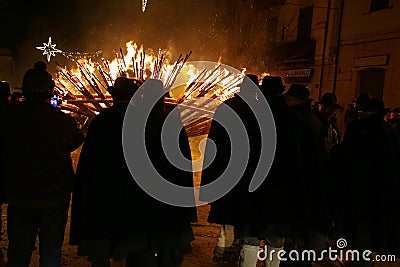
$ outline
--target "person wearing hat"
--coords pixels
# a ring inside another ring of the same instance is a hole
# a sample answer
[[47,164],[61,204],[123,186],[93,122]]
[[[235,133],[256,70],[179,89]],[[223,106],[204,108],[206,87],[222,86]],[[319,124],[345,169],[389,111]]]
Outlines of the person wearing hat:
[[[120,186],[126,187],[127,180],[132,179],[129,174],[123,156],[121,139],[123,121],[126,110],[132,97],[140,85],[138,81],[124,77],[118,77],[112,86],[107,89],[113,99],[113,105],[109,108],[104,109],[93,119],[88,128],[85,141],[80,154],[77,170],[77,180],[72,199],[70,241],[70,245],[78,245],[78,255],[87,256],[93,267],[109,266],[111,256],[111,246],[114,224],[119,222],[118,218],[122,218],[121,209],[124,203],[120,197],[124,192]],[[94,207],[96,203],[100,208]],[[113,214],[106,215],[109,211]]]
[[[296,179],[301,182],[297,189],[298,193],[297,207],[303,207],[302,212],[299,216],[299,220],[298,227],[304,231],[298,233],[297,238],[290,241],[291,237],[285,241],[287,251],[297,247],[301,250],[304,249],[313,249],[317,251],[321,251],[326,247],[322,233],[324,233],[328,224],[326,209],[325,190],[323,181],[324,177],[324,173],[327,157],[327,152],[325,148],[323,132],[323,126],[319,120],[313,113],[311,109],[311,103],[310,92],[304,85],[298,84],[292,84],[285,95],[285,99],[295,128],[296,141],[298,145],[299,161],[296,173]],[[295,162],[287,163],[292,165],[286,165],[291,167]],[[290,263],[286,262],[283,266]],[[308,265],[311,266],[311,261]]]
[[344,109],[337,102],[337,98],[335,94],[328,92],[322,96],[320,101],[316,102],[316,104],[313,109],[313,112],[318,118],[321,122],[323,126],[325,140],[325,144],[328,152],[330,151],[331,147],[341,141],[341,135],[337,123],[337,119],[335,113],[336,109]]
[[322,123],[319,120],[313,113],[311,108],[311,104],[313,100],[310,96],[309,90],[304,86],[300,84],[292,84],[286,94],[284,95],[286,104],[292,111],[294,111],[300,121],[303,121],[312,132],[312,136],[315,137],[315,142],[320,143],[324,139]]
[[4,180],[5,194],[8,202],[7,219],[7,231],[9,239],[7,267],[28,267],[35,244],[36,236],[39,235],[40,266],[60,266],[61,250],[68,213],[70,198],[74,180],[74,175],[70,153],[79,147],[83,141],[83,135],[77,128],[76,121],[70,116],[51,106],[49,100],[53,93],[54,83],[51,75],[47,72],[45,62],[35,64],[34,68],[28,70],[23,77],[22,86],[23,93],[27,99],[19,105],[11,106],[0,114],[2,129],[0,133],[0,165],[1,175]]
[[265,90],[267,94],[274,95],[282,95],[282,94],[284,91],[285,87],[283,84],[282,78],[278,76],[268,76],[270,75],[266,76],[262,79],[262,90]]
[[304,122],[307,126],[312,132],[312,137],[313,135],[318,143],[322,137],[323,140],[323,128],[321,123],[318,119],[312,112],[311,108],[311,104],[313,99],[310,98],[310,93],[308,89],[304,86],[300,84],[291,84],[288,91],[284,95],[286,106],[291,110],[295,112],[293,114],[297,116],[298,120]]
[[[169,267],[180,266],[184,255],[191,250],[190,243],[194,238],[187,213],[191,210],[193,216],[196,216],[195,208],[183,208],[170,206],[152,198],[135,182],[126,164],[122,141],[124,120],[126,112],[141,112],[138,101],[153,93],[152,89],[159,88],[147,88],[139,97],[132,99],[141,85],[140,81],[118,76],[113,86],[108,89],[113,99],[113,105],[109,108],[104,109],[94,118],[89,127],[79,160],[77,170],[77,182],[73,196],[71,215],[70,245],[78,245],[78,255],[87,256],[93,267],[110,267],[110,259],[121,260],[126,257],[126,267],[151,266]],[[173,184],[180,184],[181,179],[187,182],[182,186],[192,186],[192,172],[186,173],[170,165],[164,154],[161,144],[161,131],[162,125],[168,114],[164,113],[163,98],[154,107],[148,118],[145,133],[146,151],[149,155],[142,155],[150,158],[158,172],[172,179]],[[190,149],[186,133],[183,129],[180,141],[182,151],[187,158],[191,158]]]
[[[392,129],[383,118],[386,111],[381,100],[370,98],[365,100],[356,119],[349,124],[345,132],[343,141],[333,148],[329,159],[328,166],[329,182],[333,182],[328,188],[332,190],[328,194],[341,197],[335,197],[330,209],[335,222],[337,237],[344,238],[352,248],[359,251],[366,250],[375,251],[379,255],[390,255],[400,252],[400,213],[391,211],[398,210],[400,203],[400,190],[399,186],[400,176],[399,162],[400,150],[399,140]],[[370,261],[361,260],[356,266],[372,266]],[[378,215],[371,211],[380,211]]]
[[358,114],[358,112],[362,110],[365,106],[365,104],[368,100],[373,98],[371,94],[369,93],[360,93],[360,94],[357,98],[352,101],[352,103],[347,105],[347,108],[344,115],[344,123],[346,128],[353,120],[357,118]]
[[283,84],[282,78],[278,76],[266,76],[262,79],[261,90],[262,92],[266,98],[270,106],[280,105],[280,104],[284,103],[283,99],[283,93],[285,89],[285,87]]
[[272,112],[273,112],[274,118],[280,120],[276,117],[284,117],[287,109],[285,102],[285,98],[283,94],[285,87],[283,84],[282,78],[278,76],[265,76],[262,81],[262,85],[260,87],[261,91],[265,97],[270,107]]
[[115,81],[113,86],[110,86],[107,90],[111,95],[113,99],[114,106],[116,106],[120,104],[128,104],[134,94],[138,88],[139,88],[142,83],[141,81],[134,79],[129,79],[125,77],[118,77]]
[[[241,256],[240,267],[247,266],[251,262],[254,267],[257,260],[257,253],[260,242],[258,239],[258,233],[262,231],[257,227],[260,220],[260,216],[255,216],[256,204],[260,204],[266,200],[264,196],[268,193],[258,188],[258,192],[263,191],[262,198],[258,195],[255,199],[253,194],[249,194],[248,190],[250,179],[256,168],[260,157],[261,137],[256,117],[250,107],[257,104],[258,98],[257,94],[258,84],[251,77],[247,76],[244,80],[239,93],[235,93],[233,97],[227,100],[216,109],[210,128],[208,135],[208,139],[204,153],[205,160],[211,157],[214,152],[210,143],[215,145],[217,153],[213,159],[211,164],[204,169],[201,174],[201,186],[209,184],[217,180],[224,170],[232,156],[231,141],[225,129],[235,125],[235,121],[225,121],[226,124],[221,125],[217,119],[222,117],[227,107],[240,117],[246,130],[250,148],[250,152],[246,169],[240,178],[240,180],[230,191],[220,198],[210,203],[210,210],[207,220],[209,223],[213,223],[221,225],[217,244],[214,250],[213,262],[229,262],[236,261]],[[199,197],[199,201],[210,202],[207,196],[206,191],[200,190]],[[252,228],[257,234],[250,235],[247,229]],[[243,240],[243,247],[241,245],[239,240]],[[260,202],[255,202],[256,198]],[[247,216],[251,213],[251,217]]]

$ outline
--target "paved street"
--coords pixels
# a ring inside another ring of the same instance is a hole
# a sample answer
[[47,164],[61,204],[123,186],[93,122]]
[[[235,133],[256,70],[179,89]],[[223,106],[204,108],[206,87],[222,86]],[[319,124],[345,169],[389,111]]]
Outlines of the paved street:
[[[223,263],[215,264],[212,259],[213,251],[216,244],[220,225],[210,224],[206,222],[209,210],[209,205],[204,205],[197,208],[198,220],[197,224],[193,224],[193,228],[195,235],[195,239],[192,243],[192,251],[190,254],[186,255],[182,267],[232,267],[237,266],[237,264],[231,263]],[[90,264],[85,257],[81,257],[77,256],[77,247],[68,245],[69,233],[69,219],[68,221],[63,248],[62,249],[62,266],[81,267],[88,267]],[[5,256],[4,257],[6,260],[7,248],[6,219],[6,205],[3,205],[3,211],[1,219],[3,226],[3,239],[0,243],[0,247]],[[200,155],[198,148],[198,143],[201,138],[191,138],[191,146],[194,159],[197,159]],[[38,267],[39,258],[37,249],[35,249],[30,267]],[[324,263],[315,264],[314,267],[328,266],[331,267],[340,267],[340,264],[325,262]],[[379,267],[400,267],[400,262],[398,259],[397,263],[389,263],[377,265]],[[200,182],[200,173],[198,172],[194,174],[194,182],[195,186],[199,186]],[[112,262],[112,267],[123,267],[125,262]],[[79,152],[73,155],[74,164],[76,167]],[[5,265],[4,261],[0,261],[0,267],[4,267]],[[35,246],[38,247],[38,242]]]
[[[217,266],[212,263],[212,253],[217,241],[217,239],[219,232],[219,225],[211,225],[206,222],[209,210],[209,205],[204,205],[197,208],[198,216],[198,223],[192,225],[196,238],[192,244],[193,252],[185,256],[185,260],[182,266],[204,267],[209,266]],[[77,247],[68,245],[69,241],[69,217],[64,241],[64,245],[62,249],[62,266],[81,267],[86,267],[91,265],[86,258],[77,256]],[[3,208],[2,217],[1,216],[3,227],[3,239],[0,243],[0,247],[4,255],[4,261],[0,260],[0,267],[6,266],[4,262],[6,260],[8,237],[7,239],[6,222],[6,213],[7,205],[2,205]],[[195,138],[191,140],[193,156],[196,160],[200,155],[198,148],[197,150],[199,138]],[[38,267],[39,258],[38,249],[35,249],[30,267]],[[200,183],[200,173],[194,173],[194,183],[197,187]],[[75,168],[79,157],[79,150],[72,154]],[[123,267],[125,262],[113,262],[111,267]],[[36,248],[38,248],[38,242],[37,240]]]
[[[209,210],[209,206],[198,207],[199,223],[192,225],[197,239],[192,243],[193,251],[185,257],[185,260],[182,266],[204,267],[221,266],[212,264],[212,252],[216,244],[216,239],[219,232],[219,225],[211,225],[206,222],[207,215]],[[69,229],[69,220],[68,222],[64,243],[62,250],[62,266],[79,267],[86,267],[90,265],[86,258],[77,256],[77,247],[68,245]],[[6,209],[6,205],[3,205],[3,213],[2,217],[3,229],[3,239],[0,243],[0,247],[5,256],[6,260],[7,248],[6,219],[5,213]],[[39,257],[38,250],[36,249],[33,254],[32,261],[30,267],[38,267]],[[124,267],[124,262],[113,262],[111,267]],[[0,267],[5,267],[4,261],[0,261]],[[231,265],[221,265],[224,266],[233,266]],[[37,241],[36,247],[38,247],[38,243]]]

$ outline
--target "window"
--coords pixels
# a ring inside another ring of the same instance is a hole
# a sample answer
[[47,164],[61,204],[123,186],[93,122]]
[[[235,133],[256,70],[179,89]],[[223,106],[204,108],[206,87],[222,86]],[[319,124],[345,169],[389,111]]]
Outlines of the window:
[[299,9],[298,28],[297,36],[297,40],[310,40],[311,36],[312,23],[313,13],[313,6],[309,6],[304,8]]
[[373,12],[389,8],[389,0],[371,0],[370,5],[370,12]]
[[385,73],[386,73],[385,69],[381,68],[368,68],[358,72],[358,79],[359,93],[370,93],[374,98],[382,100],[383,99],[383,95],[385,78]]

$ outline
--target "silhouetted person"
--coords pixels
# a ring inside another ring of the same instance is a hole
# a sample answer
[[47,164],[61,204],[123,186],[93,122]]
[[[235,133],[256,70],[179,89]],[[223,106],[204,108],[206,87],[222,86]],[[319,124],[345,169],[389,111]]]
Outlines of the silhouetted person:
[[10,88],[9,83],[2,81],[0,83],[0,110],[1,110],[8,106],[10,102]]
[[70,116],[51,106],[49,100],[53,93],[54,83],[50,74],[46,71],[44,63],[36,64],[34,69],[30,69],[25,73],[22,83],[22,90],[27,100],[20,105],[12,106],[1,114],[2,128],[0,132],[0,151],[2,176],[4,177],[5,191],[8,202],[7,221],[7,229],[9,241],[8,254],[8,267],[28,267],[31,259],[31,254],[34,248],[36,236],[39,235],[40,267],[55,267],[60,266],[61,248],[63,241],[74,177],[70,153],[80,146],[83,141],[83,136],[77,129],[75,120]]
[[[229,260],[238,256],[239,252],[238,246],[236,246],[235,242],[234,225],[224,224],[221,227],[220,233],[217,244],[214,250],[214,261],[220,261]],[[227,100],[224,104],[236,106],[243,104],[239,99],[239,96],[235,95],[234,100]],[[259,87],[259,83],[258,76],[254,74],[247,74],[246,76],[253,82],[255,86]],[[216,127],[215,125],[212,127]]]
[[265,76],[262,81],[261,90],[266,98],[273,111],[276,108],[280,109],[285,103],[283,95],[284,89],[285,91],[285,87],[283,84],[282,78],[278,76]]
[[369,100],[367,99],[372,99],[372,95],[369,93],[361,93],[357,98],[356,100],[353,100],[353,103],[349,105],[348,104],[348,108],[345,113],[344,120],[345,126],[347,129],[347,127],[357,116],[359,111],[363,110],[365,108],[366,102]]
[[[240,180],[232,190],[214,202],[210,203],[211,207],[207,222],[222,224],[221,232],[216,249],[214,253],[218,258],[225,257],[234,257],[235,250],[238,257],[238,249],[232,246],[235,237],[234,228],[243,220],[253,220],[242,213],[248,212],[245,210],[254,208],[246,205],[246,200],[241,197],[247,195],[241,191],[248,190],[248,186],[253,173],[257,165],[260,152],[261,136],[257,120],[250,107],[237,93],[233,98],[227,100],[217,108],[213,118],[223,118],[225,123],[233,123],[224,116],[228,106],[239,116],[247,131],[250,147],[249,164]],[[231,157],[231,147],[236,144],[231,144],[230,138],[225,128],[228,125],[221,125],[218,121],[213,120],[209,131],[208,138],[216,144],[217,153],[215,158],[209,166],[202,171],[201,185],[206,185],[216,180],[224,171],[227,167]],[[250,104],[254,104],[257,100],[257,95],[252,95],[242,87],[240,93],[242,96],[247,93]],[[207,141],[205,153],[205,159],[209,157],[211,147]],[[200,200],[208,201],[203,192],[200,190]],[[256,87],[253,81],[247,80],[251,86]],[[239,233],[239,238],[245,237]]]
[[253,74],[247,74],[246,77],[247,77],[257,86],[259,86],[259,80],[257,75]]
[[318,118],[321,122],[323,127],[323,132],[325,140],[325,144],[328,152],[331,148],[331,147],[341,141],[341,135],[337,123],[337,119],[335,113],[336,109],[343,109],[337,102],[337,98],[335,94],[329,92],[324,94],[319,102],[317,102],[313,109],[313,112]]
[[[172,267],[180,265],[183,259],[183,255],[191,250],[190,243],[194,238],[190,224],[190,220],[195,220],[196,213],[195,208],[181,208],[164,204],[148,195],[136,182],[130,173],[124,157],[122,138],[124,117],[128,107],[133,110],[127,112],[142,112],[135,104],[129,102],[141,83],[137,81],[120,76],[109,90],[113,98],[113,106],[102,110],[99,115],[94,118],[89,127],[84,145],[80,157],[77,170],[78,182],[73,196],[71,226],[71,244],[78,244],[78,255],[88,256],[89,261],[93,262],[93,267],[110,266],[110,259],[120,260],[126,256],[126,266]],[[166,117],[163,100],[160,100],[149,115],[145,131],[145,139],[147,152],[156,169],[164,177],[173,183],[192,187],[193,180],[192,173],[182,171],[171,165],[165,156],[161,144],[161,128]],[[190,149],[186,132],[182,130],[180,142],[184,155],[190,160]],[[137,101],[151,92],[147,88],[145,93],[138,97]]]
[[[275,76],[267,76],[263,78],[261,90],[267,100],[272,112],[274,118],[277,138],[276,149],[273,163],[266,179],[259,189],[255,192],[250,194],[246,191],[247,204],[245,210],[249,212],[244,216],[247,220],[242,220],[236,228],[237,236],[245,237],[245,245],[254,247],[248,251],[254,251],[260,243],[265,243],[268,247],[268,251],[274,250],[277,252],[282,249],[284,245],[285,237],[299,236],[302,226],[298,225],[303,221],[302,214],[290,203],[299,202],[304,199],[303,190],[300,189],[302,185],[297,178],[297,173],[301,167],[300,160],[293,119],[294,119],[285,104],[283,95],[284,87],[281,77]],[[276,253],[272,258],[267,254],[266,266],[278,267],[280,263]],[[293,165],[288,169],[287,163]],[[270,210],[266,213],[262,210]],[[253,213],[258,215],[250,215]]]
[[[273,249],[278,252],[283,246],[284,237],[303,235],[306,225],[306,214],[299,207],[305,203],[304,184],[302,180],[298,178],[297,174],[301,169],[301,163],[298,148],[293,119],[288,113],[287,108],[272,110],[275,120],[277,141],[274,161],[268,174],[261,186],[255,192],[249,193],[249,184],[259,163],[260,158],[262,137],[257,119],[251,108],[254,105],[261,105],[257,96],[241,89],[241,94],[248,94],[249,103],[247,103],[238,95],[224,102],[239,116],[246,129],[250,147],[250,153],[247,166],[239,181],[232,190],[221,198],[211,203],[211,207],[208,222],[234,226],[235,237],[244,240],[244,244],[242,248],[240,266],[255,266],[257,259],[258,246],[264,242],[268,245],[269,250]],[[226,125],[222,125],[213,120],[208,138],[214,141],[217,147],[216,157],[210,165],[202,171],[202,184],[207,184],[215,180],[223,173],[231,158],[231,147],[236,144],[230,144],[229,136],[225,129]],[[269,255],[264,263],[268,266],[279,266],[279,261],[276,253],[271,261]],[[214,116],[221,116],[227,107],[219,106]],[[207,200],[200,191],[201,200]],[[207,158],[208,149],[206,145],[205,158]],[[264,106],[265,112],[268,112],[268,106]],[[228,124],[233,122],[226,120]]]
[[[298,146],[300,166],[295,175],[301,184],[297,190],[302,191],[296,204],[299,207],[303,207],[302,214],[299,215],[301,219],[298,225],[300,231],[296,233],[298,236],[291,236],[289,240],[285,240],[285,245],[288,251],[296,246],[300,251],[304,249],[313,249],[317,251],[322,250],[325,246],[324,240],[322,235],[326,230],[328,226],[327,215],[326,198],[324,184],[324,174],[327,156],[324,143],[323,127],[320,121],[311,111],[311,105],[310,92],[305,86],[298,84],[292,84],[285,95],[286,104],[289,108],[289,112],[293,117],[296,138]],[[298,263],[290,261],[282,262],[282,266],[288,266],[301,264],[310,266],[312,262],[306,262]],[[288,161],[288,166],[294,163]]]
[[317,172],[320,173],[322,172],[325,165],[327,154],[324,144],[324,131],[323,126],[319,119],[312,113],[311,106],[312,99],[310,99],[310,93],[308,89],[304,86],[299,84],[292,84],[289,89],[285,96],[286,105],[292,110],[297,118],[298,122],[303,124],[310,133],[309,137],[305,139],[300,139],[302,143],[309,141],[312,146],[313,153],[316,154],[311,158],[317,157],[317,160],[314,162],[310,162],[310,166],[316,164]]
[[[382,255],[396,255],[400,250],[400,216],[397,211],[400,204],[400,193],[399,189],[400,173],[399,163],[400,147],[399,142],[390,126],[383,119],[385,112],[383,101],[375,99],[367,99],[361,108],[357,118],[350,123],[346,130],[343,142],[334,147],[331,153],[328,168],[331,196],[335,196],[331,203],[331,215],[334,219],[336,228],[337,238],[345,238],[349,246],[360,251],[365,250],[375,251]],[[362,260],[351,265],[366,266],[371,266],[374,262],[367,262]]]

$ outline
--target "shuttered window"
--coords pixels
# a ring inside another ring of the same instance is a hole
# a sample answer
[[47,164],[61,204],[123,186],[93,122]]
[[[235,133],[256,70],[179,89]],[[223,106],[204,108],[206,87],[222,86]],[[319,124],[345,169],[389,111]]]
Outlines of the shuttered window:
[[370,68],[359,71],[359,92],[362,93],[370,93],[374,98],[382,100],[383,98],[383,94],[385,78],[385,69],[381,68]]
[[304,8],[299,9],[298,28],[297,36],[297,40],[310,40],[311,36],[312,23],[313,13],[313,6],[309,6]]

